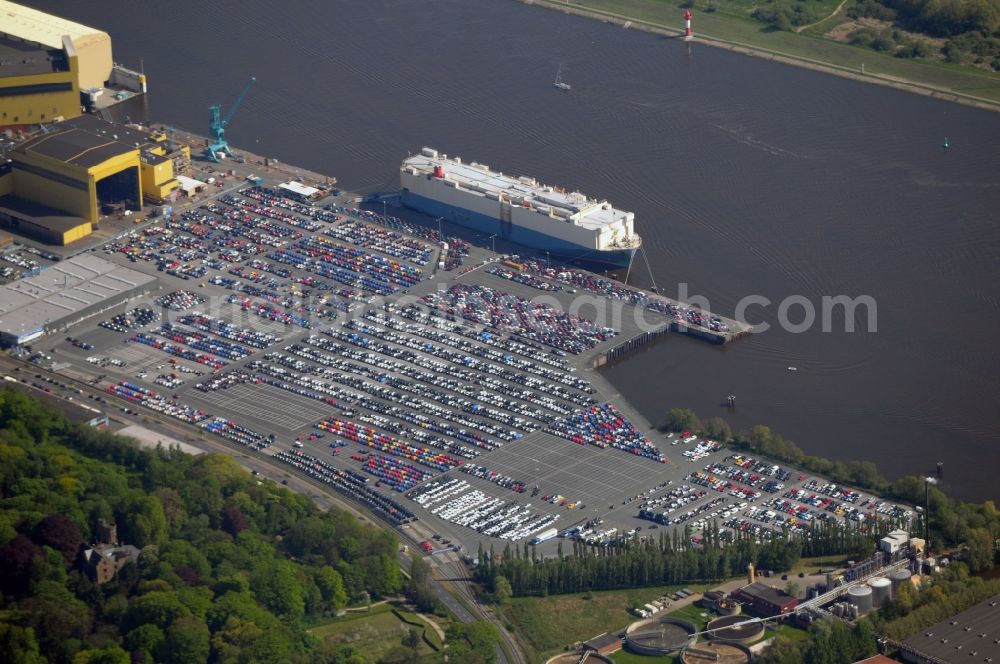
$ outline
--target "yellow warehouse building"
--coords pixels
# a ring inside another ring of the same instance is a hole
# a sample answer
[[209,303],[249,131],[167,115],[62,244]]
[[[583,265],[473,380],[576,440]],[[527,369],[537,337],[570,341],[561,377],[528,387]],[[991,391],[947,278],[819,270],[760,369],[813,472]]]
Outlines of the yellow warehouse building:
[[141,211],[143,199],[162,204],[180,187],[174,173],[174,161],[176,157],[189,158],[186,146],[169,155],[162,145],[145,132],[114,124],[86,115],[58,125],[54,131],[34,137],[14,147],[10,154],[13,162],[0,173],[0,225],[14,232],[34,237],[48,243],[65,245],[87,236],[98,226],[102,213],[121,210]]

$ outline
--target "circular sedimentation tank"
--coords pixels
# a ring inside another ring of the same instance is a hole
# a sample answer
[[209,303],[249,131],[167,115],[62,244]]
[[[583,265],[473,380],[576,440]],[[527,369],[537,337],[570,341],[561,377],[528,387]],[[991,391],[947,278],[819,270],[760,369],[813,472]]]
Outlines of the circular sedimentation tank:
[[873,606],[873,595],[872,588],[866,585],[852,586],[848,591],[848,601],[852,604],[857,607],[860,614],[864,614],[872,610]]
[[707,628],[708,632],[707,636],[712,642],[727,643],[752,643],[762,636],[765,628],[763,623],[750,617],[738,615],[720,617],[709,622]]
[[741,614],[742,609],[742,605],[739,603],[729,599],[726,599],[719,602],[716,607],[716,611],[721,615],[726,616],[735,616]]
[[750,664],[752,660],[752,654],[746,647],[740,644],[730,643],[708,642],[710,643],[698,643],[685,649],[681,654],[681,664]]
[[873,605],[876,607],[882,607],[890,601],[891,597],[891,582],[889,578],[879,577],[870,580],[869,584],[872,589],[873,595]]
[[[554,656],[547,660],[544,664],[579,664],[582,656],[581,652],[575,652],[571,653],[562,653]],[[614,664],[613,660],[603,655],[594,652],[590,652],[586,660],[587,663],[602,664]]]
[[625,648],[636,654],[654,656],[661,656],[674,654],[691,645],[696,639],[697,628],[690,622],[683,620],[664,616],[637,621],[633,623],[627,628],[624,642]]

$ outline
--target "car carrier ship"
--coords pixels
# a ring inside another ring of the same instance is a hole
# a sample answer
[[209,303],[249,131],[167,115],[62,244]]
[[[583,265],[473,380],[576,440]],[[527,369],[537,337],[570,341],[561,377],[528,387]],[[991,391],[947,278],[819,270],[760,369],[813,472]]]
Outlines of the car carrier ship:
[[401,202],[408,207],[499,238],[548,252],[555,257],[600,270],[627,268],[641,244],[641,238],[634,230],[634,213],[616,209],[606,201],[592,199],[578,192],[568,192],[559,187],[543,185],[531,177],[515,177],[491,170],[487,165],[474,162],[465,163],[458,157],[450,157],[426,146],[420,153],[404,160],[401,167]]

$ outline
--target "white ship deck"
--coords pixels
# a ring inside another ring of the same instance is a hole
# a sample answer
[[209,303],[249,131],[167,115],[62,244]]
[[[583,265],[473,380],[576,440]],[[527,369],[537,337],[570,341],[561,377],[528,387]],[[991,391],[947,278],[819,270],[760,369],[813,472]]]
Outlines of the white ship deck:
[[618,225],[629,230],[634,217],[633,213],[617,209],[605,201],[591,199],[579,192],[567,192],[558,187],[544,185],[529,177],[515,177],[491,170],[487,165],[474,162],[464,164],[460,158],[451,158],[430,148],[423,148],[420,154],[409,157],[403,163],[402,170],[417,175],[433,174],[436,166],[441,166],[447,179],[457,184],[462,188],[499,201],[501,197],[512,204],[531,208],[540,214],[568,220],[580,228],[597,231]]

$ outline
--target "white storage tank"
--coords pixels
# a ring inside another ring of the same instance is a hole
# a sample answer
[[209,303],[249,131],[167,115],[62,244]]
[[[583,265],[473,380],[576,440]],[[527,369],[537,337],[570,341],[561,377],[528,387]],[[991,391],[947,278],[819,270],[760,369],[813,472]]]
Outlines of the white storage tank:
[[857,607],[859,614],[864,614],[872,610],[873,606],[873,595],[872,588],[866,585],[852,586],[848,591],[848,599],[851,604]]
[[891,584],[891,589],[894,594],[898,591],[899,587],[906,583],[909,583],[912,575],[910,571],[906,569],[899,569],[890,573],[889,577]]
[[891,592],[892,586],[891,582],[888,578],[878,577],[870,580],[869,584],[872,590],[873,596],[873,606],[880,608],[886,605],[891,599]]

